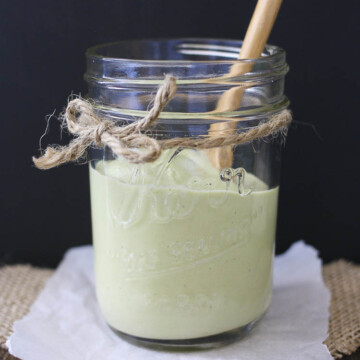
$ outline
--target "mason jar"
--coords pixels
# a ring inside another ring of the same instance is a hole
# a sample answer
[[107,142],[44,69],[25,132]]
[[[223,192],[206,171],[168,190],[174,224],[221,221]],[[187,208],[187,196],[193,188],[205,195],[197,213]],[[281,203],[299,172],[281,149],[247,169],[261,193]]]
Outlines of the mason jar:
[[[232,342],[247,333],[264,314],[270,305],[279,184],[280,162],[283,137],[273,135],[240,145],[201,150],[181,147],[165,150],[156,161],[136,165],[114,155],[109,148],[92,150],[90,168],[92,226],[95,259],[95,275],[97,299],[106,322],[117,334],[131,342],[149,347],[176,348],[209,348]],[[88,95],[99,115],[122,125],[141,119],[147,114],[155,94],[167,73],[176,78],[178,88],[176,94],[146,134],[157,139],[211,137],[226,133],[241,133],[268,121],[273,116],[287,108],[289,103],[284,94],[284,77],[288,70],[284,50],[268,44],[260,59],[236,60],[243,41],[207,39],[161,40],[126,41],[96,46],[86,51]]]

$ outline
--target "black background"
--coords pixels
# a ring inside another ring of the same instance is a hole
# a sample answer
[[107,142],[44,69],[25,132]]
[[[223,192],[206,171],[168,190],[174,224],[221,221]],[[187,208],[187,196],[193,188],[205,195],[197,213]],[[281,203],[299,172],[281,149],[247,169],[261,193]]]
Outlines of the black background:
[[[0,131],[1,158],[0,163],[0,258],[2,262],[30,262],[34,264],[55,266],[67,248],[91,242],[88,175],[88,166],[68,165],[45,172],[34,169],[30,157],[38,153],[39,139],[45,128],[45,115],[62,109],[70,92],[86,94],[86,86],[83,80],[85,69],[84,51],[91,45],[124,39],[159,37],[190,37],[243,38],[256,1],[183,0],[179,1],[141,0],[64,0],[60,1],[38,0],[1,0],[0,5],[0,82],[1,86]],[[295,121],[290,131],[284,153],[279,211],[277,251],[284,251],[293,242],[302,238],[319,249],[322,257],[327,261],[341,257],[360,262],[359,222],[360,218],[359,173],[359,145],[360,124],[358,102],[359,59],[356,54],[359,44],[359,0],[307,0],[295,1],[285,0],[269,42],[283,47],[287,52],[291,69],[286,81],[286,93],[291,100]],[[43,144],[59,141],[58,124],[54,121]]]

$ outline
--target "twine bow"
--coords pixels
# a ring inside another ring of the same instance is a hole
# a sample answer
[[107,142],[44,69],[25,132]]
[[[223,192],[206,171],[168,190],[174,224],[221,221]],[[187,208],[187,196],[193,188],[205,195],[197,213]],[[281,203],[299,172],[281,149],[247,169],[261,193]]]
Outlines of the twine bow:
[[[76,137],[66,146],[49,146],[41,156],[32,158],[36,167],[42,169],[48,169],[68,162],[75,161],[84,156],[90,145],[100,148],[107,146],[118,156],[122,156],[132,163],[141,163],[155,161],[164,149],[179,147],[205,149],[230,145],[235,145],[247,142],[276,133],[287,128],[291,120],[291,111],[285,110],[271,117],[268,121],[241,133],[223,133],[201,138],[172,138],[164,140],[157,140],[143,133],[154,124],[162,111],[175,94],[177,89],[176,80],[173,76],[167,75],[162,85],[158,90],[155,97],[153,106],[143,119],[124,126],[118,126],[115,122],[101,118],[95,113],[92,104],[82,99],[78,98],[69,102],[64,115],[68,130]],[[139,152],[138,148],[144,150]]]

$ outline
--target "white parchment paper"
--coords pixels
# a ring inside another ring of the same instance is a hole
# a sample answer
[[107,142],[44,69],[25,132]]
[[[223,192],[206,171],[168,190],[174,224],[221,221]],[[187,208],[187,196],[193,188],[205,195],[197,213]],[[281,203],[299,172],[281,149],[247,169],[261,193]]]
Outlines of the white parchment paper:
[[86,246],[70,249],[27,315],[14,325],[14,334],[6,341],[11,354],[25,360],[75,360],[85,359],[89,360],[150,359],[154,360],[179,359],[190,360],[211,359],[280,360],[278,359],[297,360],[315,359],[319,360],[332,358],[323,342],[327,336],[328,320],[329,293],[323,282],[321,272],[321,262],[315,249],[301,241],[296,243],[284,254],[276,257],[274,269],[274,291],[271,306],[263,319],[248,337],[236,343],[219,349],[196,352],[176,353],[158,352],[133,346],[120,339],[109,330],[102,317],[96,301],[93,271],[93,250],[91,246]]

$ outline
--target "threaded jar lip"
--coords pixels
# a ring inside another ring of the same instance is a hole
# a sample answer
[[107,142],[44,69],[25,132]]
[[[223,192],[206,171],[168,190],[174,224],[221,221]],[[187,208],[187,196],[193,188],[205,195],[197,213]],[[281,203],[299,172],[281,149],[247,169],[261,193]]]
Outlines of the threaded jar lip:
[[[124,40],[100,44],[91,47],[86,50],[86,56],[90,58],[95,58],[112,61],[133,61],[146,63],[153,62],[158,62],[162,64],[167,63],[172,63],[176,64],[181,63],[205,62],[214,63],[228,63],[230,60],[215,60],[211,59],[205,60],[184,60],[162,59],[137,59],[134,57],[116,57],[99,53],[100,51],[117,45],[127,45],[142,44],[151,42],[160,44],[163,43],[174,43],[174,45],[182,45],[178,48],[184,49],[183,53],[189,49],[194,48],[196,45],[205,51],[210,50],[218,50],[223,52],[214,54],[223,56],[235,59],[234,62],[254,62],[259,61],[265,57],[268,59],[274,58],[285,55],[285,50],[278,46],[267,44],[265,50],[261,58],[245,59],[238,60],[237,57],[242,45],[243,40],[236,39],[214,38],[153,38],[137,40]],[[210,42],[227,43],[231,42],[235,46],[227,45],[220,45],[208,44],[209,48],[206,50],[206,45],[200,43],[208,43]],[[230,51],[227,53],[224,51]],[[206,55],[204,52],[202,55]]]
[[[174,39],[161,39],[127,40],[97,45],[89,48],[86,52],[87,66],[87,71],[84,76],[89,86],[89,97],[95,100],[95,108],[105,116],[126,121],[145,116],[148,109],[145,102],[150,100],[151,94],[155,94],[157,87],[163,83],[165,75],[170,74],[176,78],[178,87],[177,96],[178,101],[183,94],[211,94],[215,96],[235,87],[243,87],[255,93],[259,88],[270,87],[277,83],[282,82],[289,68],[286,62],[286,53],[281,47],[267,44],[261,58],[237,60],[243,41],[232,39],[194,38],[176,38]],[[225,112],[204,112],[200,110],[185,112],[175,106],[173,100],[169,109],[165,109],[159,116],[159,122],[172,122],[187,123],[197,121],[213,122],[247,120],[253,120],[262,118],[278,112],[288,107],[289,103],[288,99],[283,95],[283,91],[278,88],[276,98],[269,102]],[[108,100],[113,98],[115,93],[127,96],[131,104],[131,94],[136,94],[137,100],[144,96],[143,108],[128,108],[120,103]],[[246,71],[231,72],[235,66],[243,67]]]
[[[222,85],[230,82],[234,85],[238,82],[262,80],[270,79],[274,77],[283,76],[288,72],[288,68],[285,51],[280,47],[268,44],[260,58],[238,60],[237,57],[242,45],[243,40],[203,38],[177,38],[171,39],[126,40],[98,45],[89,48],[86,52],[86,56],[88,64],[85,79],[89,82],[97,82],[106,86],[121,85],[125,82],[129,85],[157,85],[162,83],[165,73],[142,77],[140,70],[148,67],[167,69],[176,77],[179,85],[201,85],[206,79],[212,79],[213,86]],[[260,69],[242,75],[231,76],[227,70],[233,65],[242,64]],[[179,57],[186,57],[181,59],[157,59],[157,49],[167,47],[175,49]],[[146,45],[152,52],[153,58],[141,58],[144,56],[128,56],[131,52],[139,54]],[[196,60],[186,60],[187,55],[200,57]],[[195,74],[189,77],[188,73],[192,70]],[[121,71],[122,68],[130,69],[133,71]],[[197,73],[196,68],[202,69]]]

